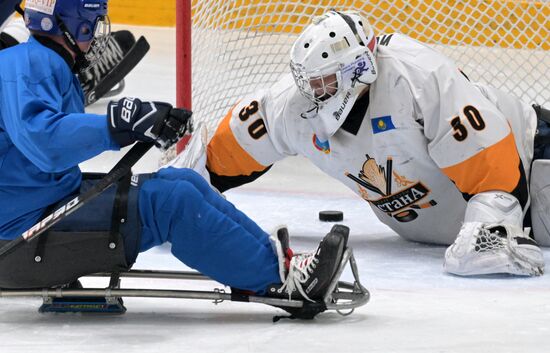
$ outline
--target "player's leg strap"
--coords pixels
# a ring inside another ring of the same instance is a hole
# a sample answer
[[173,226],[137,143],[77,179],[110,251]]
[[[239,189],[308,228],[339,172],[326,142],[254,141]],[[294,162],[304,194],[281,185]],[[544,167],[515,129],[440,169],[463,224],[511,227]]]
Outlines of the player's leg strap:
[[110,232],[109,245],[111,247],[117,247],[123,244],[120,244],[121,236],[121,224],[125,223],[128,216],[128,195],[130,186],[131,178],[131,174],[128,174],[117,183],[117,190],[115,196],[113,207],[111,226]]
[[[137,205],[139,186],[137,181],[129,176],[117,185],[112,187],[52,228],[47,234],[32,241],[0,259],[0,288],[36,288],[58,286],[73,282],[82,276],[99,272],[121,272],[129,269],[137,257],[140,241],[140,230],[139,213]],[[101,178],[101,175],[86,175],[82,183],[81,192],[90,187]],[[0,241],[1,247],[6,241]]]

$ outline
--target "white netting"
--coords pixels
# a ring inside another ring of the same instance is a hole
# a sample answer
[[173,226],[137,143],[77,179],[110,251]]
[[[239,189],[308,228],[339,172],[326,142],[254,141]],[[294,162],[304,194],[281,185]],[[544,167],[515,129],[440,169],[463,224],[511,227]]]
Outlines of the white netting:
[[342,10],[356,10],[369,19],[377,34],[399,32],[433,45],[455,60],[472,80],[485,82],[513,93],[528,102],[550,104],[550,2],[532,1],[475,1],[471,0],[455,1],[374,1],[329,0],[325,1],[299,0],[274,1],[260,0],[193,0],[193,110],[197,120],[208,122],[210,135],[214,132],[216,123],[223,117],[238,98],[261,87],[267,87],[288,71],[289,51],[294,39],[310,21],[313,16],[319,15],[331,9]]

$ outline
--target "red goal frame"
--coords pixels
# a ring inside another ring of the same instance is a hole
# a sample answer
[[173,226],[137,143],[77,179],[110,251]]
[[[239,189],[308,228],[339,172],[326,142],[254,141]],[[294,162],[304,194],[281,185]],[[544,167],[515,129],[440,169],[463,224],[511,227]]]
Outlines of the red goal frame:
[[[192,21],[192,0],[176,0],[176,106],[180,108],[192,109]],[[176,148],[176,152],[181,153],[189,139],[188,137],[179,141]]]

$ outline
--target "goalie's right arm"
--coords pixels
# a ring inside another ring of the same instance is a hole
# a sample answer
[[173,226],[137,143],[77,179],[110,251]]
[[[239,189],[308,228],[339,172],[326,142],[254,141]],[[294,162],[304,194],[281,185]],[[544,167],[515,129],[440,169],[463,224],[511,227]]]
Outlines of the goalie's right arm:
[[246,97],[233,107],[221,122],[207,147],[207,158],[206,165],[212,185],[221,192],[253,181],[268,171],[273,163],[286,157],[276,149],[272,139],[273,130],[270,125],[274,122],[268,114],[265,105],[268,95],[264,91]]

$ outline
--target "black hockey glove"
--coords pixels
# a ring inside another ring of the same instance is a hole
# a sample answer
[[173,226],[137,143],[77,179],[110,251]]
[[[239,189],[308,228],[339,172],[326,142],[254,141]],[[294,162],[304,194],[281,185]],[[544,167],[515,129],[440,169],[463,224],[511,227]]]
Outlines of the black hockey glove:
[[150,102],[142,101],[136,98],[130,98],[126,97],[116,102],[109,102],[107,116],[111,135],[120,147],[128,146],[138,140],[147,142],[152,141],[159,147],[165,149],[173,145],[187,132],[192,132],[191,116],[193,112],[183,109],[173,108],[170,104],[162,102]]

